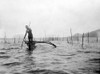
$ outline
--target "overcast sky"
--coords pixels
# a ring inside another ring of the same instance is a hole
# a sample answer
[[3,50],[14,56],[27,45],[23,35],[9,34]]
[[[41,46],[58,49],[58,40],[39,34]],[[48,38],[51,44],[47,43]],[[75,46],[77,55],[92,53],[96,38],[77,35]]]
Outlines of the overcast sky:
[[70,35],[70,28],[72,28],[72,30],[73,34],[78,33],[88,32],[93,30],[100,29],[100,0],[0,0],[0,37],[4,37],[4,33],[8,34],[7,35],[7,37],[12,37],[17,34],[24,34],[25,32],[25,25],[29,24],[30,20],[31,21],[31,25],[29,26],[33,29],[32,30],[34,37],[42,37],[46,35],[47,36],[66,36]]

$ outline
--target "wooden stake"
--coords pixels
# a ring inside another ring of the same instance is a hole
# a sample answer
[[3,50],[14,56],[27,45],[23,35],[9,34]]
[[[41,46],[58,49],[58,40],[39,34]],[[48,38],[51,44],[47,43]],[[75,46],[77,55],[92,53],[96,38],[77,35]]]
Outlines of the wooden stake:
[[79,35],[77,35],[77,42],[79,42]]
[[88,33],[88,44],[89,42],[89,31]]
[[70,28],[71,40],[72,45],[73,45],[73,41],[72,34],[72,29]]
[[68,36],[67,38],[67,43],[69,43]]
[[7,43],[6,38],[6,32],[4,38],[4,43]]
[[96,41],[98,44],[98,35]]
[[15,43],[15,37],[14,39],[14,45]]
[[82,39],[82,48],[85,48],[83,47],[84,45],[84,34],[83,32]]

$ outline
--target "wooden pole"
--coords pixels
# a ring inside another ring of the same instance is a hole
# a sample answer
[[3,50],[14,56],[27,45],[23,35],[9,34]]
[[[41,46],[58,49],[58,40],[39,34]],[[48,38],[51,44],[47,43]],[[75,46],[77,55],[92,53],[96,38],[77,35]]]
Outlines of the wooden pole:
[[98,35],[96,41],[98,44]]
[[88,44],[89,42],[89,31],[88,33]]
[[69,43],[68,36],[67,38],[67,43]]
[[73,45],[73,41],[72,34],[72,29],[70,28],[71,40],[72,45]]
[[14,39],[14,45],[15,43],[15,37]]
[[6,34],[5,32],[4,39],[4,43],[7,43],[6,38]]
[[84,45],[84,34],[83,32],[82,39],[82,48],[85,48],[83,47]]

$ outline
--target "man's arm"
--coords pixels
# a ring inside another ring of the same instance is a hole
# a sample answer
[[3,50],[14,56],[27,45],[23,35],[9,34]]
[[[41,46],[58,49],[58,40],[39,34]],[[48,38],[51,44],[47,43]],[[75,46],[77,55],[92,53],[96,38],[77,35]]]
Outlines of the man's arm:
[[24,36],[24,40],[26,38],[27,32],[27,30]]
[[26,32],[23,39],[21,46],[21,49],[23,47],[23,43],[25,38],[27,34],[27,30]]

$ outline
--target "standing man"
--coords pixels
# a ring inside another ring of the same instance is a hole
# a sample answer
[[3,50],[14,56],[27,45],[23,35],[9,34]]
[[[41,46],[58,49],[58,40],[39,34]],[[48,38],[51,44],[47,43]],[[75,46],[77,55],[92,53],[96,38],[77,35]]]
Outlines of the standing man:
[[25,39],[27,34],[28,34],[28,38],[29,42],[32,42],[33,40],[33,36],[31,28],[27,25],[25,26],[26,28],[26,32],[24,38]]
[[[26,32],[22,42],[21,47],[22,49],[23,43],[24,42],[27,44],[28,48],[29,51],[33,49],[33,36],[31,28],[27,25],[25,26],[26,28]],[[28,35],[28,42],[26,41],[25,40],[27,33]]]

